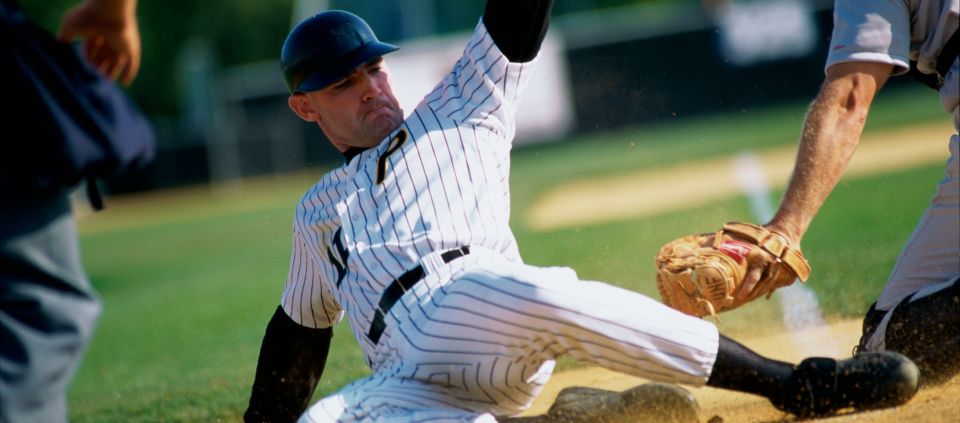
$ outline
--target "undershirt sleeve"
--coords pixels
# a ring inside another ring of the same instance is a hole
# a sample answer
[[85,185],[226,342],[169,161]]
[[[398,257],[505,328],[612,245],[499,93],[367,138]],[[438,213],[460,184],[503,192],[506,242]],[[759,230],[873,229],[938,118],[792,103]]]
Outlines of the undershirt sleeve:
[[539,51],[549,25],[553,0],[488,0],[483,15],[483,22],[496,45],[511,62],[527,62],[535,58]]

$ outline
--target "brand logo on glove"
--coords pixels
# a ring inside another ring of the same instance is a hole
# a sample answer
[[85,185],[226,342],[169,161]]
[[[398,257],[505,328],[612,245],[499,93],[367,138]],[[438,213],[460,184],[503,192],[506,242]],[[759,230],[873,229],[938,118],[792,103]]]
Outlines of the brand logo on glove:
[[735,240],[727,240],[717,248],[725,254],[733,259],[738,263],[742,263],[744,259],[748,256],[752,248],[751,244]]

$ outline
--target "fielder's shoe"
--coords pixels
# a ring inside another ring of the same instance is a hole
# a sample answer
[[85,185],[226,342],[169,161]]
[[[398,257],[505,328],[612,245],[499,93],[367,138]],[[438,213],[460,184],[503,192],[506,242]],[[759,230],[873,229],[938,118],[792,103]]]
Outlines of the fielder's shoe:
[[690,392],[675,385],[654,382],[636,386],[622,392],[617,392],[585,387],[570,387],[562,390],[546,415],[549,421],[565,423],[595,422],[606,423],[636,423],[640,422],[673,423],[694,423],[699,421],[699,405]]
[[919,371],[912,361],[901,354],[890,352],[878,352],[874,353],[862,353],[852,358],[840,361],[828,358],[815,357],[804,360],[795,368],[790,385],[782,397],[770,400],[778,409],[802,417],[829,415],[848,408],[862,410],[891,407],[903,404],[913,397],[918,390],[919,378]]

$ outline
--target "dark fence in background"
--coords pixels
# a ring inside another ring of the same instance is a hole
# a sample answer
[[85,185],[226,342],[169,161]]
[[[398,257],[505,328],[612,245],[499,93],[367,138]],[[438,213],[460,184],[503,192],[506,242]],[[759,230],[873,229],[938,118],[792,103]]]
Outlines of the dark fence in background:
[[728,112],[805,99],[813,99],[821,82],[832,22],[832,10],[823,10],[816,13],[814,21],[817,28],[815,47],[805,56],[762,62],[746,66],[732,65],[721,53],[718,29],[712,27],[569,50],[569,69],[575,100],[578,130],[582,132],[611,129],[629,125],[657,122],[718,112]]
[[[654,19],[656,23],[643,30],[628,16],[594,18],[588,23],[557,19],[553,30],[561,31],[567,41],[568,70],[577,119],[575,131],[580,134],[648,123],[654,123],[719,112],[745,111],[779,103],[812,100],[821,82],[832,24],[832,10],[828,1],[813,1],[810,18],[814,29],[812,47],[802,55],[744,64],[735,64],[720,46],[722,32],[707,13],[687,3]],[[339,155],[327,143],[318,127],[298,120],[287,108],[287,94],[274,68],[268,66],[256,94],[230,97],[230,85],[247,85],[243,80],[225,84],[230,106],[214,135],[184,129],[183,119],[157,120],[157,128],[162,147],[154,164],[134,177],[106,182],[110,192],[126,192],[281,172],[340,161]],[[221,154],[221,144],[204,139],[226,134],[236,146],[230,153],[235,156],[225,169],[212,165],[211,155]],[[615,36],[583,37],[576,28],[597,26],[609,23],[603,30]],[[889,85],[911,83],[908,78],[892,78]]]

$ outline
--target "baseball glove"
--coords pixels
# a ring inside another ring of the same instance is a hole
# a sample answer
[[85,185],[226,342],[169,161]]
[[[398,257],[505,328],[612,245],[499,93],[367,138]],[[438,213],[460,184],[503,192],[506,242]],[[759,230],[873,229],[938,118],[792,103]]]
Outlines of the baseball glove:
[[[763,295],[770,296],[775,289],[792,284],[797,278],[804,281],[809,277],[810,266],[799,250],[789,247],[786,237],[754,224],[735,222],[728,222],[717,232],[682,237],[664,245],[655,257],[658,290],[665,304],[684,313],[699,317],[709,314],[716,318],[718,313],[734,309]],[[748,296],[739,299],[737,295],[751,266],[760,266],[763,270],[759,280]]]

